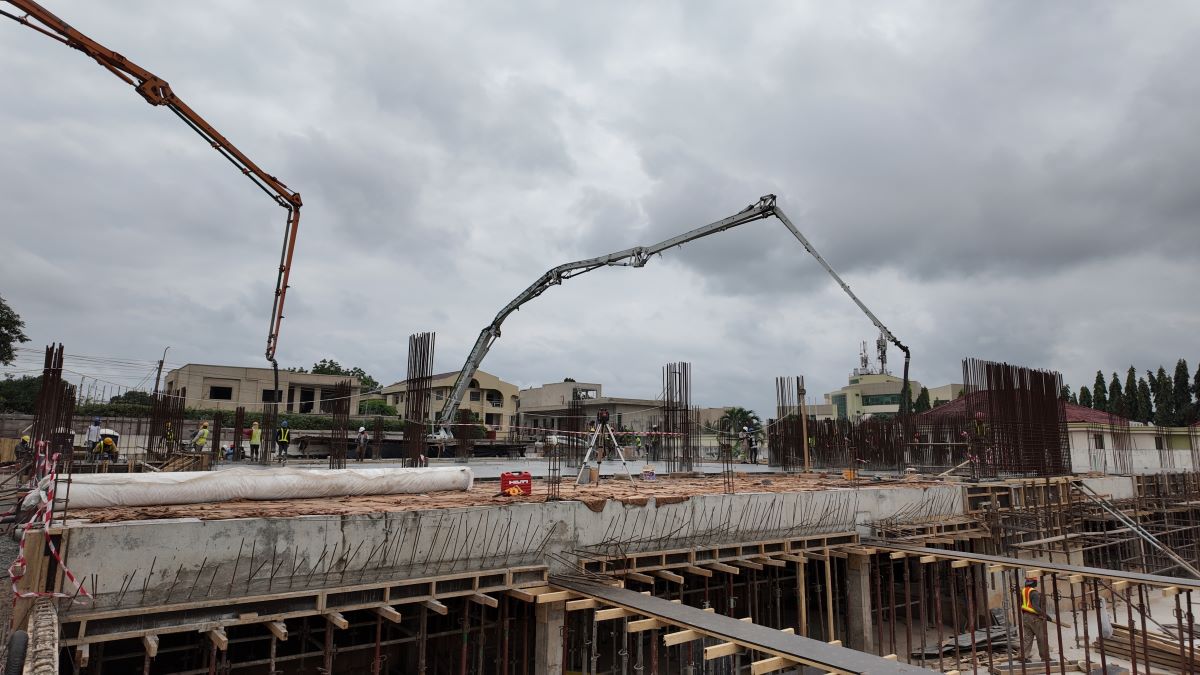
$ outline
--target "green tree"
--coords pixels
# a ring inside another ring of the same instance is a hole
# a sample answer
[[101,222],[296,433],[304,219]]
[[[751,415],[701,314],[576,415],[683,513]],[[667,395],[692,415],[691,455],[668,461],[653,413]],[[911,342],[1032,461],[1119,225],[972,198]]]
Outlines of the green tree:
[[918,413],[926,411],[931,409],[930,396],[928,389],[923,385],[914,403],[913,412]]
[[1071,388],[1069,385],[1063,384],[1060,389],[1060,398],[1064,400],[1070,400],[1073,396]]
[[9,376],[0,380],[0,411],[27,414],[34,414],[35,400],[41,388],[41,376],[27,376],[16,378]]
[[111,397],[109,402],[112,404],[119,404],[123,403],[128,404],[148,406],[152,406],[154,401],[153,396],[149,393],[142,391],[131,390],[122,394]]
[[1172,384],[1164,368],[1160,366],[1154,378],[1153,393],[1155,411],[1154,424],[1161,426],[1170,426],[1174,419]]
[[722,417],[717,420],[716,425],[719,431],[731,432],[735,433],[743,430],[743,428],[749,428],[752,430],[760,430],[762,425],[761,420],[755,412],[741,407],[731,407],[726,409]]
[[1189,371],[1186,360],[1178,359],[1175,369],[1172,390],[1173,425],[1180,426],[1188,424],[1191,419],[1193,412]]
[[4,299],[0,296],[0,365],[10,365],[15,357],[13,348],[14,344],[28,342],[29,338],[23,332],[25,325],[23,321],[19,316],[7,303]]
[[1151,391],[1149,386],[1145,378],[1138,378],[1137,387],[1137,394],[1136,417],[1137,421],[1149,423],[1153,420],[1153,409]]
[[1075,405],[1080,405],[1079,400],[1076,394],[1072,392],[1069,398],[1069,402]]
[[1116,372],[1114,372],[1109,385],[1108,394],[1108,409],[1111,413],[1119,415],[1123,417],[1128,417],[1122,388]]
[[360,383],[360,391],[374,391],[380,388],[380,383],[359,367],[343,368],[338,362],[331,359],[324,359],[314,364],[310,372],[314,374],[334,375],[358,378]]
[[1131,365],[1127,372],[1123,390],[1125,411],[1123,415],[1130,419],[1137,419],[1137,381],[1136,369]]
[[1196,404],[1193,409],[1193,413],[1191,422],[1194,423],[1200,420],[1200,363],[1198,363],[1196,373],[1193,379],[1193,393],[1196,398]]
[[1101,371],[1097,371],[1092,392],[1093,408],[1102,411],[1107,411],[1110,409],[1104,377]]
[[1093,399],[1089,389],[1086,385],[1080,387],[1079,398],[1079,405],[1090,408],[1093,407]]
[[565,383],[574,383],[576,382],[575,378],[567,377],[563,379],[564,384]]
[[388,404],[382,400],[375,399],[361,402],[359,408],[359,414],[364,415],[379,415],[389,417],[394,417],[398,415],[397,407]]

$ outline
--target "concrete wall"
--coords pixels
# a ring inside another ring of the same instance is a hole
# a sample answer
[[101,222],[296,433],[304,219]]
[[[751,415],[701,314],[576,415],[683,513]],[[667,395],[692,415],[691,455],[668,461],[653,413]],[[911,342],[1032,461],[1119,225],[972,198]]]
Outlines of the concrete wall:
[[205,521],[181,519],[69,526],[68,565],[81,579],[94,579],[101,606],[111,606],[126,588],[120,607],[183,601],[186,596],[212,598],[330,587],[545,563],[555,572],[574,566],[578,554],[632,553],[742,543],[847,531],[885,517],[908,518],[962,512],[960,487],[928,487],[699,496],[673,503],[634,505],[609,500],[596,510],[576,501],[511,504],[501,506],[339,516],[314,516]]

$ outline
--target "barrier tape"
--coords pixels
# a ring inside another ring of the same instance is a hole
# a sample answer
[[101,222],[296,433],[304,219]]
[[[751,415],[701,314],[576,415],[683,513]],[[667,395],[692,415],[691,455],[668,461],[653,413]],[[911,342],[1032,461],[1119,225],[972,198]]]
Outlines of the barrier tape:
[[[44,442],[39,442],[38,464],[39,474],[43,468],[47,469],[43,478],[35,483],[33,489],[37,492],[39,503],[37,509],[22,530],[17,557],[9,567],[8,572],[12,581],[13,601],[14,605],[19,598],[70,598],[78,602],[83,602],[75,598],[81,595],[85,598],[92,599],[92,595],[77,579],[73,573],[67,566],[49,534],[49,529],[53,516],[53,510],[59,453],[54,453],[52,457],[46,457]],[[19,581],[24,577],[27,562],[25,551],[27,534],[36,523],[42,525],[46,533],[45,541],[54,559],[76,591],[74,595],[58,592],[30,591],[20,591],[17,586]],[[46,485],[45,492],[40,488],[43,481]]]

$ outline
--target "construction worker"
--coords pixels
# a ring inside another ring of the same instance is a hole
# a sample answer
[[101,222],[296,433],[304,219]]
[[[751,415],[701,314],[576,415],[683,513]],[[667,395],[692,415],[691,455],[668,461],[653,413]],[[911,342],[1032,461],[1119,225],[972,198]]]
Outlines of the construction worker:
[[166,421],[164,427],[163,442],[167,452],[172,452],[176,449],[175,442],[175,433],[171,421]]
[[93,450],[93,456],[102,461],[116,461],[118,453],[115,443],[112,437],[106,436],[103,440],[97,443]]
[[99,416],[93,418],[92,425],[87,428],[85,435],[85,446],[90,453],[101,440],[101,421]]
[[1027,578],[1024,586],[1021,590],[1020,609],[1022,637],[1021,652],[1023,661],[1029,662],[1032,643],[1036,639],[1039,657],[1042,662],[1050,662],[1050,657],[1047,628],[1049,617],[1046,613],[1044,595],[1037,590],[1038,582],[1036,578]]
[[368,437],[365,427],[361,426],[360,425],[356,439],[356,461],[363,462],[367,453]]
[[747,455],[751,464],[758,464],[758,450],[757,431],[751,431],[749,427],[744,427],[747,434],[746,440],[747,444]]
[[31,444],[31,437],[28,435],[23,435],[15,448],[15,456],[18,463],[32,461],[34,454]]
[[258,422],[253,422],[251,428],[249,441],[252,461],[257,461],[259,457],[259,450],[261,443],[261,430]]
[[209,437],[208,422],[203,422],[193,439],[193,446],[196,452],[203,452],[208,441]]
[[289,444],[289,429],[288,422],[286,419],[281,421],[280,426],[276,431],[277,458],[281,459],[286,458]]

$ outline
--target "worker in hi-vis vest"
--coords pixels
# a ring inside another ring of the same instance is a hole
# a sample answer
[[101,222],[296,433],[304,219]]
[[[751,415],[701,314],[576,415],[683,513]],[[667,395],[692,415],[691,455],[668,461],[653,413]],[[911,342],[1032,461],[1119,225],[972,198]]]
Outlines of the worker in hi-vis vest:
[[288,422],[286,419],[281,421],[280,425],[276,430],[276,436],[277,456],[282,458],[287,456],[288,448],[290,443],[289,436],[289,429]]
[[1020,603],[1022,660],[1029,661],[1032,643],[1036,640],[1040,659],[1044,662],[1050,662],[1050,657],[1047,630],[1047,622],[1049,618],[1045,611],[1044,594],[1037,589],[1038,583],[1037,578],[1028,578],[1021,590]]

